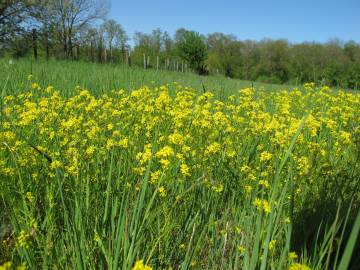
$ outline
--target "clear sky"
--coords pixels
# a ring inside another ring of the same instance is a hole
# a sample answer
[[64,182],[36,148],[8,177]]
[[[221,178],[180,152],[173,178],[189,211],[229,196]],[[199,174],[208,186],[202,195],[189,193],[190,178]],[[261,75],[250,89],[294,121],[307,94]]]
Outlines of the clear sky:
[[222,32],[226,34],[233,34],[242,40],[247,39],[260,40],[264,38],[283,38],[296,43],[304,41],[314,41],[325,42],[331,39],[338,38],[345,41],[350,40],[360,41],[360,0],[222,0],[218,1],[210,0],[184,0],[180,1],[160,0],[111,0],[111,8],[109,17],[118,21],[124,28],[131,38],[136,31],[148,33],[158,27],[172,34],[180,27],[206,34],[214,32]]

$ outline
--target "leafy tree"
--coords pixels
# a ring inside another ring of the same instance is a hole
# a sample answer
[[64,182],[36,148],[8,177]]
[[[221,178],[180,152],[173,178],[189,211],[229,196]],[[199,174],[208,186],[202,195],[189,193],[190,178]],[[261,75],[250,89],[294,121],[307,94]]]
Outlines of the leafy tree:
[[207,48],[206,44],[204,40],[199,33],[192,31],[187,31],[182,34],[180,39],[177,44],[177,49],[180,56],[183,60],[187,61],[190,67],[194,70],[199,74],[206,74],[207,72],[205,65],[205,61],[207,58]]
[[225,35],[222,33],[214,33],[208,35],[207,40],[209,55],[207,62],[207,66],[212,69],[212,71],[216,70],[217,74],[219,71],[228,77],[239,77],[241,72],[241,64],[242,60],[241,51],[241,43],[237,41],[236,37],[232,35]]
[[[12,41],[16,42],[12,45],[17,46],[23,46],[18,43],[21,40],[25,40],[24,36],[26,33],[24,27],[24,22],[29,20],[36,16],[36,6],[41,4],[43,2],[39,0],[1,0],[0,3],[0,48],[10,47]],[[14,41],[17,37],[19,40],[15,41]]]

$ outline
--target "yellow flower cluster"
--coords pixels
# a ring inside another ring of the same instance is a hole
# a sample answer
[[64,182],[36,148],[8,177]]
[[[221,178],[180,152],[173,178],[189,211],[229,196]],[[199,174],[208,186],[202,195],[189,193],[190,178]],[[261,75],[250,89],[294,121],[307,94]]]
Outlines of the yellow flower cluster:
[[297,263],[293,263],[295,264],[290,265],[289,270],[311,270],[311,268],[304,264]]
[[136,260],[134,267],[133,266],[132,270],[152,270],[152,267],[148,266],[144,264],[143,260],[138,260],[137,262]]
[[25,265],[26,264],[22,264],[18,266],[14,267],[13,263],[11,262],[6,262],[1,265],[0,266],[0,270],[14,270],[12,269],[21,270],[25,270],[27,269]]
[[[301,124],[303,116],[307,115],[304,127],[297,140],[285,172],[292,171],[297,198],[301,199],[301,193],[317,195],[318,190],[315,186],[347,173],[350,166],[358,174],[360,169],[355,158],[360,142],[360,96],[349,92],[331,90],[327,87],[317,88],[312,84],[306,85],[303,91],[296,89],[272,92],[247,88],[221,100],[215,99],[215,94],[208,92],[200,95],[193,89],[179,85],[155,87],[142,87],[129,93],[124,90],[114,90],[99,96],[92,95],[88,90],[77,86],[75,95],[65,97],[51,86],[43,88],[30,77],[32,86],[31,91],[3,97],[0,137],[0,179],[13,179],[17,174],[28,180],[22,192],[28,202],[35,202],[35,183],[50,181],[58,175],[64,177],[64,185],[68,190],[80,179],[89,179],[89,185],[95,181],[100,181],[101,164],[111,160],[114,155],[113,166],[123,166],[129,174],[123,183],[127,188],[136,187],[140,178],[149,167],[150,182],[164,200],[171,195],[177,196],[178,185],[185,185],[180,190],[185,190],[195,184],[220,194],[226,192],[229,186],[241,191],[254,202],[259,210],[270,214],[273,203],[258,198],[268,198],[279,164]],[[25,245],[27,238],[25,234],[18,240]],[[347,189],[353,188],[352,184],[346,184]]]
[[254,202],[254,204],[259,211],[262,210],[266,213],[271,213],[271,208],[269,202],[267,200],[256,198]]

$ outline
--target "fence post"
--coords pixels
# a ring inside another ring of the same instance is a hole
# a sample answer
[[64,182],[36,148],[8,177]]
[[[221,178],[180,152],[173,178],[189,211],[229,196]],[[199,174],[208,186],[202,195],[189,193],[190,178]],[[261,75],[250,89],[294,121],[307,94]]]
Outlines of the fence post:
[[132,65],[131,60],[131,51],[129,50],[127,55],[128,57],[128,66],[131,66]]

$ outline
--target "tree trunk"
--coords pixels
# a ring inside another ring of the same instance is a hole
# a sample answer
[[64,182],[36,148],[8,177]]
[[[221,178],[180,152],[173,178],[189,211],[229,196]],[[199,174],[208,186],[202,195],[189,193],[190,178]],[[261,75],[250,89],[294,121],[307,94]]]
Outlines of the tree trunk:
[[70,59],[74,59],[73,53],[73,49],[72,40],[71,33],[69,33],[68,42],[68,56],[72,58]]
[[127,57],[128,61],[127,59],[128,63],[129,68],[130,67],[132,63],[131,62],[131,58],[130,49],[127,53]]
[[66,59],[68,54],[67,43],[67,37],[65,31],[63,34],[63,46],[64,58]]
[[46,59],[48,60],[50,56],[49,45],[48,32],[46,32],[45,37],[45,43],[46,55]]
[[98,62],[101,62],[99,63],[103,62],[103,46],[104,48],[103,44],[103,40],[101,39],[99,40],[98,49],[98,53],[97,51],[98,55]]
[[76,59],[79,60],[80,58],[80,46],[78,43],[76,46]]
[[33,52],[35,60],[37,60],[38,56],[37,47],[37,34],[36,29],[32,29],[32,33],[33,45]]
[[121,46],[121,56],[123,64],[125,61],[128,65],[128,55],[124,48],[124,46]]
[[94,48],[93,41],[91,41],[90,49],[91,59],[91,60],[94,64],[94,59],[95,61],[94,56]]
[[113,55],[112,46],[110,42],[109,46],[110,54],[110,62],[113,63]]

